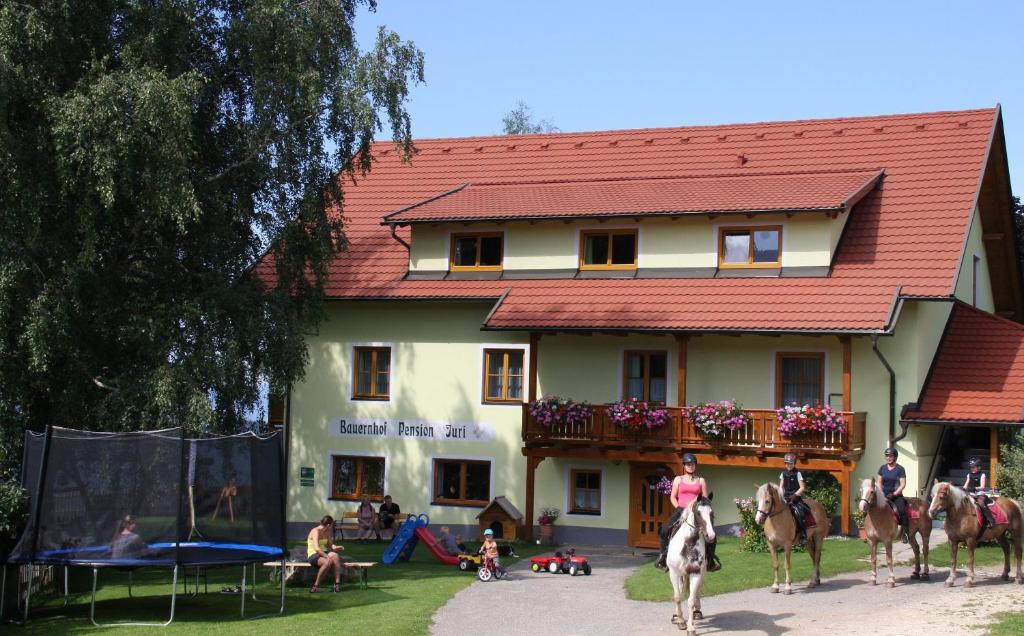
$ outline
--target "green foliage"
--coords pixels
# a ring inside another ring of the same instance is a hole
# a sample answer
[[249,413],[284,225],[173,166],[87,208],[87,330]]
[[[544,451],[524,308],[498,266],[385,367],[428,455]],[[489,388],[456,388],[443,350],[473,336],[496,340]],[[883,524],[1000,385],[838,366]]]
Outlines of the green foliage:
[[502,119],[504,134],[509,135],[541,134],[546,133],[559,132],[559,128],[548,120],[535,121],[531,108],[521,100],[516,107],[504,115]]
[[[307,358],[304,337],[322,318],[322,297],[329,262],[343,249],[341,171],[354,178],[371,167],[370,142],[386,126],[405,157],[412,153],[410,123],[405,107],[409,86],[423,79],[423,53],[383,28],[369,51],[359,50],[352,28],[357,9],[375,9],[375,0],[296,1],[82,2],[0,2],[0,279],[0,445],[16,448],[25,427],[38,430],[48,423],[109,429],[151,428],[183,424],[195,429],[231,430],[243,427],[266,379],[284,387],[301,377]],[[250,272],[267,249],[263,268],[280,282],[271,290]]]
[[768,553],[769,546],[762,527],[756,523],[756,503],[753,498],[741,498],[735,500],[740,516],[741,533],[739,540],[740,550],[745,552]]
[[806,487],[804,497],[818,501],[825,509],[827,516],[831,519],[839,514],[841,502],[841,488],[835,477],[826,472],[810,471],[803,474]]
[[16,542],[22,530],[27,514],[27,500],[26,493],[16,478],[12,477],[0,478],[0,563],[4,560]]
[[1018,500],[1024,498],[1024,431],[1018,431],[1013,434],[1009,442],[1000,446],[1000,461],[998,467],[998,484],[1000,493]]

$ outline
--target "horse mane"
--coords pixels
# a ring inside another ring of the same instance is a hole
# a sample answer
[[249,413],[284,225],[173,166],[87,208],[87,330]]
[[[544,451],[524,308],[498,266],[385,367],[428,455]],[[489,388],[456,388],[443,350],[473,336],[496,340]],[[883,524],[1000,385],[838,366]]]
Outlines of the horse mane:
[[766,482],[759,487],[756,494],[755,501],[761,501],[764,495],[769,492],[773,492],[773,494],[781,500],[783,498],[782,493],[778,485],[770,482]]
[[937,482],[932,488],[930,500],[934,500],[940,487],[944,484],[948,484],[947,494],[950,499],[950,507],[954,508],[958,508],[967,503],[969,506],[974,501],[968,496],[967,492],[960,487],[950,482]]
[[[876,508],[883,509],[888,507],[885,495],[877,481],[871,478],[865,478],[864,482],[870,482],[874,495],[874,502],[873,506]],[[862,483],[862,496],[863,498],[863,481]]]

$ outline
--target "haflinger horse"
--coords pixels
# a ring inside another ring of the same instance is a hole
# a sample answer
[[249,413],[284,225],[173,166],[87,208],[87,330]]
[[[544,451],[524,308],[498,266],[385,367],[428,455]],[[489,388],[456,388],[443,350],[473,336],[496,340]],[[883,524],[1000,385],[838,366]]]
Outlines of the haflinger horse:
[[[688,635],[696,634],[694,621],[702,617],[700,609],[700,596],[703,579],[707,569],[706,544],[715,541],[714,516],[710,498],[698,497],[685,508],[679,520],[677,528],[671,538],[668,546],[666,563],[670,580],[673,587],[673,597],[677,610],[672,620],[681,630],[688,628]],[[682,604],[684,593],[687,594],[688,613],[684,619]]]
[[[789,505],[785,503],[782,492],[776,484],[766,483],[759,487],[756,494],[757,511],[754,521],[764,527],[764,533],[769,545],[772,558],[774,576],[771,591],[775,593],[779,592],[779,560],[777,552],[780,548],[784,550],[785,566],[785,594],[792,594],[790,569],[792,549],[797,540],[797,530],[796,521]],[[824,507],[816,500],[804,498],[803,502],[809,507],[815,520],[815,526],[807,529],[807,540],[806,549],[812,560],[813,572],[807,588],[813,588],[820,584],[820,561],[824,540],[829,531],[829,521]]]
[[946,511],[944,526],[949,541],[951,561],[949,576],[945,583],[945,587],[952,587],[955,581],[958,544],[963,541],[967,550],[968,577],[965,586],[974,587],[974,551],[979,542],[996,540],[1004,551],[1003,581],[1009,581],[1010,564],[1008,538],[1013,541],[1016,566],[1015,583],[1022,583],[1021,563],[1022,559],[1022,529],[1024,522],[1020,505],[1008,497],[999,497],[994,501],[1006,516],[1006,521],[989,527],[979,536],[980,524],[978,518],[979,508],[973,497],[961,488],[947,482],[938,482],[933,487],[929,514],[933,516],[938,511]]
[[[895,584],[892,554],[893,541],[900,535],[901,529],[893,508],[889,505],[881,488],[872,478],[862,480],[859,507],[861,513],[865,515],[865,529],[870,548],[871,566],[871,585],[877,584],[877,544],[881,541],[884,545],[889,574],[886,585],[892,588]],[[915,565],[911,579],[930,579],[928,558],[930,534],[932,529],[932,521],[926,502],[918,498],[906,498],[909,527],[909,541],[914,553]],[[921,537],[921,547],[917,541],[918,533]],[[922,550],[923,552],[923,573],[922,570]]]

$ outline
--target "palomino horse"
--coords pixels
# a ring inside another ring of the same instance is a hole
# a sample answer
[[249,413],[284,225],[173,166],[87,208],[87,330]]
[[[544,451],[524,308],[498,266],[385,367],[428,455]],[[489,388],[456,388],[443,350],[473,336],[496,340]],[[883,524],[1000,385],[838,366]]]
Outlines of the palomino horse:
[[[884,545],[889,576],[886,585],[892,588],[895,584],[892,555],[892,543],[900,533],[901,528],[879,485],[872,478],[867,478],[862,481],[859,509],[865,516],[866,525],[865,529],[869,543],[872,569],[871,585],[877,584],[877,545],[880,540]],[[909,541],[914,553],[915,565],[911,579],[930,579],[928,559],[930,533],[932,529],[932,521],[925,502],[918,498],[907,498],[907,512],[909,519]],[[923,550],[923,572],[921,571],[922,553],[916,538],[917,533],[921,535]],[[917,519],[911,516],[911,510],[917,511]]]
[[[700,595],[703,578],[707,568],[706,551],[706,543],[715,541],[714,518],[710,498],[698,497],[683,510],[678,526],[669,543],[666,562],[674,593],[673,597],[677,608],[673,621],[680,629],[688,628],[688,635],[696,634],[694,620],[702,617],[700,609]],[[687,596],[688,613],[685,620],[682,605],[684,592]]]
[[[785,567],[785,594],[791,594],[792,590],[790,569],[792,548],[797,539],[797,528],[795,519],[778,486],[767,482],[759,487],[756,494],[757,513],[754,520],[764,527],[764,532],[771,551],[774,577],[771,591],[775,593],[779,592],[779,560],[777,552],[779,548],[784,549]],[[807,529],[807,542],[806,549],[812,560],[813,572],[807,588],[813,588],[820,584],[820,561],[824,540],[829,530],[829,521],[823,506],[817,501],[804,498],[803,501],[811,510],[816,523],[815,527]]]
[[978,506],[972,497],[962,489],[947,482],[937,482],[932,489],[932,502],[928,513],[933,516],[938,511],[943,510],[947,513],[944,527],[949,540],[951,560],[949,576],[945,583],[946,587],[954,586],[958,546],[961,541],[966,545],[968,572],[966,587],[974,586],[974,553],[978,542],[997,540],[1004,553],[1003,580],[1009,580],[1010,563],[1007,533],[1013,541],[1016,566],[1015,583],[1022,583],[1021,563],[1022,559],[1022,512],[1020,506],[1009,497],[997,497],[996,504],[1006,514],[1007,522],[988,527],[979,538]]

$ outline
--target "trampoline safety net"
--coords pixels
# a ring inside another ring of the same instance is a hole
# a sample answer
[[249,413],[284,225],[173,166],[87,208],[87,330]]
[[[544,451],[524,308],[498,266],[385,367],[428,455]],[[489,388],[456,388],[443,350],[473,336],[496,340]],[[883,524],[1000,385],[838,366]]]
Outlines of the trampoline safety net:
[[30,497],[30,517],[26,528],[9,558],[9,562],[117,566],[226,564],[273,560],[286,554],[284,524],[284,477],[280,435],[262,437],[252,434],[192,439],[184,437],[182,429],[124,433],[91,432],[52,427],[44,434],[29,433],[26,440],[22,479]]

